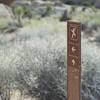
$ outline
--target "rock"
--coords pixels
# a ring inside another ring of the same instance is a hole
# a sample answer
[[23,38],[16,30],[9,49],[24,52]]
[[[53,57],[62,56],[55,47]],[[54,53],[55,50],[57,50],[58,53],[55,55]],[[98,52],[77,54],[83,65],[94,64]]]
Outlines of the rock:
[[23,5],[31,5],[31,1],[23,0],[15,0],[13,4],[14,5],[20,6]]
[[0,18],[3,17],[3,18],[7,18],[12,19],[13,16],[14,18],[14,16],[10,8],[2,4],[0,4]]
[[63,6],[63,3],[60,1],[55,1],[54,5],[55,3],[55,6]]
[[95,6],[96,8],[100,8],[100,1],[98,0],[99,1],[95,2]]
[[50,1],[46,1],[38,0],[34,0],[33,2],[32,0],[32,5],[37,7],[38,6],[44,6],[48,5],[52,6],[56,3]]
[[54,7],[54,14],[61,16],[62,16],[62,15],[66,9],[65,7]]
[[40,7],[33,10],[38,14],[36,15],[38,15],[42,17],[50,16],[52,12],[52,7],[49,8],[49,7],[42,6],[44,7]]
[[0,4],[0,30],[5,29],[3,28],[8,27],[8,24],[14,21],[15,21],[15,19],[11,9],[9,7],[2,4]]

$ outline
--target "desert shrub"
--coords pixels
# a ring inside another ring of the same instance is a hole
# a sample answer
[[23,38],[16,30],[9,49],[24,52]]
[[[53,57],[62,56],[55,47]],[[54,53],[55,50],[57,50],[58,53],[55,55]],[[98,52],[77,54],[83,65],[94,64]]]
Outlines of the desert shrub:
[[64,21],[72,19],[68,16],[68,14],[67,10],[65,10],[62,15],[60,19],[60,21]]
[[100,88],[99,90],[100,84],[100,78],[98,78],[100,74],[99,72],[98,74],[95,68],[92,69],[84,72],[84,74],[82,78],[82,100],[98,100],[100,97]]
[[47,5],[46,8],[46,13],[47,11],[49,15],[52,10],[52,6],[51,5]]
[[[57,21],[53,20],[49,23],[49,21],[45,20],[41,20],[39,21],[33,21],[34,24],[29,28],[26,27],[19,30],[13,44],[11,40],[12,44],[8,43],[2,44],[3,45],[0,44],[0,73],[0,77],[2,77],[0,81],[0,92],[5,91],[7,91],[7,88],[2,88],[4,87],[2,79],[7,80],[6,82],[7,86],[8,87],[12,88],[12,84],[14,85],[13,81],[14,82],[15,82],[17,86],[16,87],[26,94],[37,97],[41,100],[45,100],[44,99],[48,100],[48,97],[51,100],[65,100],[66,98],[67,91],[66,90],[66,61],[66,40],[66,30],[64,30],[65,24],[61,23],[60,26]],[[100,75],[97,71],[99,70],[100,63],[99,58],[100,60],[99,52],[100,54],[100,48],[97,48],[96,45],[89,42],[85,39],[82,38],[82,98],[86,100],[98,100],[98,99],[100,95],[99,91],[100,91],[99,87]],[[0,35],[1,41],[4,37],[5,40],[5,35],[3,36]],[[91,70],[92,68],[96,68],[96,70]],[[7,34],[6,38],[10,36],[8,35]],[[3,73],[2,75],[2,72],[6,72],[5,74]],[[5,70],[1,69],[4,68]],[[1,76],[4,75],[4,77]],[[93,75],[91,74],[94,73]]]
[[0,30],[1,30],[6,27],[7,27],[8,23],[9,23],[9,19],[1,18],[0,19]]
[[[85,42],[87,41],[83,39],[82,42],[82,83],[81,81],[82,85],[81,83],[82,90],[81,88],[82,94],[82,100],[98,100],[99,97],[100,99],[100,93],[99,86],[100,81],[99,74],[100,76],[99,69],[100,60],[99,62],[99,56],[97,52],[99,52],[99,51],[96,46],[97,45],[87,42]],[[94,56],[95,54],[95,58]]]
[[10,95],[11,97],[10,93],[13,88],[14,84],[14,80],[15,82],[14,78],[15,79],[14,77],[14,73],[9,69],[11,68],[5,68],[7,69],[1,68],[0,69],[0,96],[2,100],[10,100]]
[[64,70],[61,69],[57,67],[53,66],[52,68],[45,68],[41,71],[39,76],[38,79],[38,90],[37,88],[39,96],[38,98],[40,98],[40,100],[45,100],[43,99],[48,100],[57,100],[55,99],[60,100],[66,100],[66,87],[65,82],[66,80],[64,76],[63,78],[64,74]]
[[[62,45],[59,40],[60,39],[55,40],[54,43],[51,43],[52,40],[56,38],[52,38],[48,37],[50,38],[49,40],[43,39],[44,40],[40,39],[36,40],[34,45],[32,47],[28,46],[29,45],[23,47],[25,51],[20,55],[22,56],[19,64],[17,68],[17,77],[16,77],[18,84],[19,82],[19,87],[23,90],[27,90],[27,93],[30,95],[34,97],[35,96],[37,97],[41,100],[43,100],[43,98],[52,100],[56,99],[61,100],[65,100],[66,98],[66,50],[65,46]],[[42,45],[39,44],[42,43]],[[58,45],[59,42],[60,44]],[[61,46],[62,48],[59,47]]]
[[42,17],[50,16],[52,12],[53,8],[49,3],[48,6],[47,4],[44,12],[43,14],[42,12]]
[[32,13],[31,9],[30,9],[27,7],[23,7],[23,11],[24,9],[23,14],[23,19],[25,17],[31,19],[32,17]]
[[[28,34],[29,31],[26,33],[29,35],[31,34],[32,39],[25,40],[22,45],[23,45],[23,47],[20,52],[20,60],[18,61],[17,68],[17,75],[16,80],[18,83],[18,88],[22,91],[27,91],[23,93],[37,97],[41,100],[50,98],[51,100],[58,99],[65,100],[66,98],[66,54],[66,38],[63,33],[61,34],[52,34],[51,27],[51,25],[49,26],[46,24],[48,27],[44,28],[42,27],[41,31],[32,31],[33,33],[37,33],[39,35],[34,36],[31,32]],[[94,81],[95,77],[96,77],[96,82],[97,80],[99,82],[100,79],[95,76],[98,74],[97,70],[99,67],[99,63],[100,63],[99,59],[100,57],[97,52],[100,52],[99,49],[97,49],[96,45],[92,44],[88,42],[84,39],[82,39],[82,96],[83,100],[86,98],[85,100],[92,100],[92,98],[96,98],[93,100],[98,100],[99,95],[98,93],[96,97],[96,93],[92,92],[88,93],[88,91],[95,91],[95,90],[99,92],[99,87],[95,88],[91,88],[96,85],[94,84],[99,84]],[[90,72],[92,75],[93,71],[95,73],[94,76],[89,74]],[[25,34],[23,31],[23,36],[19,38],[21,38],[22,39]],[[40,35],[39,34],[42,34],[42,38],[38,36]],[[96,68],[96,70],[91,70],[92,68]],[[86,93],[85,86],[87,90],[88,89]],[[52,93],[56,95],[54,95],[52,97]],[[46,29],[48,30],[43,30]],[[85,96],[87,95],[88,97]],[[42,33],[43,31],[43,35]],[[95,54],[95,58],[94,56]],[[89,88],[88,86],[89,84]]]
[[20,27],[22,27],[22,17],[24,13],[24,11],[23,7],[19,6],[14,8],[14,12],[18,22]]

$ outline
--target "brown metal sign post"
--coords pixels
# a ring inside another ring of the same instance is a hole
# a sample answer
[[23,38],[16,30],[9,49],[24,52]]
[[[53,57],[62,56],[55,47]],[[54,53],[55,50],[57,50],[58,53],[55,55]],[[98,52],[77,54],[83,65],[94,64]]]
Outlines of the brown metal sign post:
[[79,23],[68,21],[67,26],[67,94],[68,100],[80,100],[81,98],[81,24]]

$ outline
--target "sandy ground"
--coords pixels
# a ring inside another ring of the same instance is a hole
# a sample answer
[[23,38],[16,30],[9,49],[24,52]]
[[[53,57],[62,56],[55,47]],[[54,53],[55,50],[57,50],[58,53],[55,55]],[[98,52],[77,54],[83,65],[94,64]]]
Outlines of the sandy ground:
[[9,100],[38,100],[36,98],[32,98],[28,96],[25,96],[25,97],[20,94],[22,93],[18,90],[13,90],[11,94],[11,99]]

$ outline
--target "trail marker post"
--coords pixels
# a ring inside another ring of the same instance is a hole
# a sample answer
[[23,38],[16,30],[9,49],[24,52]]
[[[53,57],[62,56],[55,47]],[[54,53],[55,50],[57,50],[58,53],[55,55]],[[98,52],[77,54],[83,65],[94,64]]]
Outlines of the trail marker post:
[[66,100],[81,100],[81,25],[80,23],[68,21],[67,26],[67,95],[68,99]]

